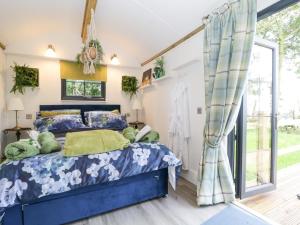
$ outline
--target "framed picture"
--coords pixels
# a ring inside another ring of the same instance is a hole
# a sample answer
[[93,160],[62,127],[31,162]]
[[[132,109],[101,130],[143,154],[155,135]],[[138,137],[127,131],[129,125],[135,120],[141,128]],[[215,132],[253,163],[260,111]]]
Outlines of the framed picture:
[[142,85],[140,86],[144,87],[148,85],[151,85],[152,77],[152,70],[151,68],[149,69],[143,73],[142,81]]

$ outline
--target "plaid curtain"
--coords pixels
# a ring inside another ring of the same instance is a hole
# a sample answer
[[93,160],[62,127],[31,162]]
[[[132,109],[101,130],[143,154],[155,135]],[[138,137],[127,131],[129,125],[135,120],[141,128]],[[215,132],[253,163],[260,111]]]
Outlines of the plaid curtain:
[[230,202],[234,200],[235,194],[234,184],[227,155],[227,146],[222,143],[226,140],[227,136],[234,127],[238,114],[247,78],[247,75],[254,39],[257,15],[256,0],[240,0],[229,3],[227,8],[220,12],[215,12],[209,16],[207,22],[204,34],[204,65],[205,81],[206,121],[204,133],[204,148],[198,176],[197,193],[197,201],[198,205],[209,205],[224,202]]

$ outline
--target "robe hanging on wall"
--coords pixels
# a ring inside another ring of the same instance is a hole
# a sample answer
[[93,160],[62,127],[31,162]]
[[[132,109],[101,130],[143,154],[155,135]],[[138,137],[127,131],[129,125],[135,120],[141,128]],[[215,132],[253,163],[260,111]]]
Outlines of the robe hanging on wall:
[[172,92],[172,110],[171,119],[168,132],[169,134],[169,147],[183,163],[182,167],[185,171],[189,169],[189,152],[190,130],[189,105],[188,89],[185,83],[178,83],[175,87]]

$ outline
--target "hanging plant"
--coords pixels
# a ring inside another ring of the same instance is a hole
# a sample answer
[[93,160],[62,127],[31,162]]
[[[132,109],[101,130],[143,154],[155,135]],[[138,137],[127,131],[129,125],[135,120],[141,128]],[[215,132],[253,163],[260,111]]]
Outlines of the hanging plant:
[[153,77],[156,79],[163,77],[165,75],[164,62],[164,58],[162,57],[157,59],[156,59],[154,71]]
[[99,41],[95,36],[96,36],[96,30],[94,18],[94,11],[95,10],[91,9],[91,18],[90,23],[88,29],[87,39],[86,40],[85,45],[82,49],[81,53],[77,55],[77,62],[79,62],[83,64],[83,73],[86,74],[95,74],[96,71],[95,66],[100,64],[103,58],[103,50],[101,45]]
[[36,68],[31,68],[24,64],[23,66],[17,65],[19,64],[14,63],[14,66],[11,66],[11,67],[15,73],[14,82],[15,82],[10,92],[15,94],[17,92],[24,94],[25,90],[25,87],[30,87],[33,89],[39,86],[39,70]]
[[139,87],[137,78],[133,76],[122,76],[122,91],[123,91],[130,96],[130,98],[131,100],[133,96],[137,94]]
[[95,40],[90,40],[87,48],[85,45],[82,49],[81,53],[78,54],[76,58],[78,63],[82,63],[83,64],[88,61],[90,61],[94,63],[96,65],[100,65],[102,60],[103,60],[103,49],[99,41],[97,39]]

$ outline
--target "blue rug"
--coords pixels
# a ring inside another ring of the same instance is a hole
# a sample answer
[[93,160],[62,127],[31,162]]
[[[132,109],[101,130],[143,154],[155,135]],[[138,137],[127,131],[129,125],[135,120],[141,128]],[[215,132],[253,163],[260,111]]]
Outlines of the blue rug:
[[220,212],[204,223],[202,224],[205,225],[270,225],[270,223],[268,223],[243,209],[237,206],[233,205],[229,205],[228,207],[224,209]]

